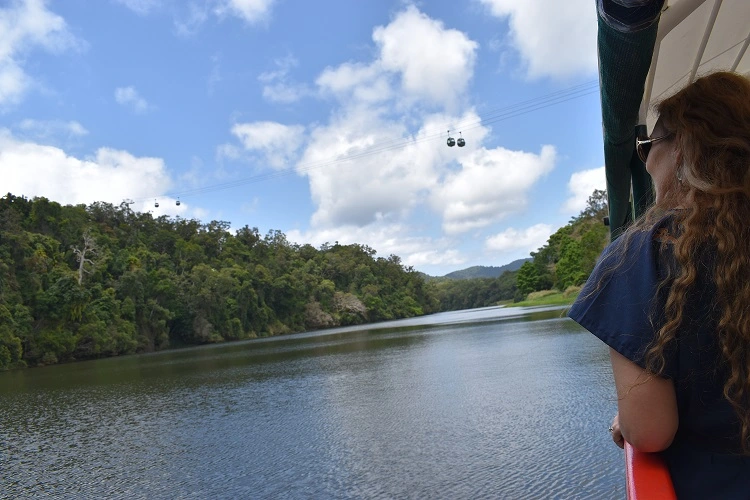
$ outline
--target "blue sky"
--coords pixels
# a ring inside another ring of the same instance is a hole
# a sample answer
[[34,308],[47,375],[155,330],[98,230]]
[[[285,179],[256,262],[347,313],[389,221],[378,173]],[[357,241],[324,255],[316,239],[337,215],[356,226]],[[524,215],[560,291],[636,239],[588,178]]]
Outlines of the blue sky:
[[[399,255],[404,263],[434,276],[475,265],[501,265],[526,256],[581,210],[593,189],[605,187],[596,65],[596,17],[592,0],[487,0],[411,2],[382,0],[193,0],[68,0],[55,2],[13,0],[0,3],[0,191],[31,197],[41,195],[64,204],[134,201],[134,209],[155,214],[231,222],[231,228],[256,227],[263,233],[277,228],[295,243],[362,243],[373,247],[380,256]],[[447,130],[467,141],[465,148],[446,147]]]

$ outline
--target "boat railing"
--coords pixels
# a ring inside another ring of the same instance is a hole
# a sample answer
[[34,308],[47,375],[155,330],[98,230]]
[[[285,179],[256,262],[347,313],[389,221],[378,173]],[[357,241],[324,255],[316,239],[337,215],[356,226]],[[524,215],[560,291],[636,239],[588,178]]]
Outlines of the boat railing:
[[627,500],[648,500],[652,499],[667,500],[677,500],[670,474],[666,464],[661,455],[657,453],[649,453],[641,452],[633,448],[629,443],[625,442],[626,480]]

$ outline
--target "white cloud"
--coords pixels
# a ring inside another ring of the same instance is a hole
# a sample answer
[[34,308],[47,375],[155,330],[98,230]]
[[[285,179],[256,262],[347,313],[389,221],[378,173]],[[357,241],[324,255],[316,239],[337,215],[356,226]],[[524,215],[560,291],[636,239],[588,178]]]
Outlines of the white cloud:
[[134,210],[154,210],[152,197],[159,197],[162,212],[175,213],[177,208],[172,199],[160,196],[168,190],[172,183],[161,158],[136,157],[125,151],[103,148],[97,150],[94,158],[80,159],[69,155],[60,148],[17,139],[6,130],[0,129],[0,176],[3,180],[3,189],[18,195],[43,196],[64,204],[75,204],[101,201],[118,204],[125,199],[141,199]]
[[282,83],[276,83],[278,84],[264,86],[262,94],[264,98],[272,102],[276,102],[288,104],[299,100],[309,94],[308,89],[302,85],[298,85]]
[[561,1],[539,0],[480,0],[489,8],[493,15],[503,19],[509,18],[511,44],[517,49],[527,67],[527,73],[530,78],[549,76],[557,78],[565,78],[580,74],[595,74],[597,68],[596,39],[597,27],[595,2],[588,0],[571,0]]
[[[467,84],[473,75],[476,44],[459,31],[449,29],[410,6],[395,16],[389,25],[375,28],[373,36],[378,51],[372,61],[352,61],[325,69],[316,80],[320,93],[334,97],[339,101],[327,124],[311,127],[310,139],[297,171],[309,178],[311,196],[316,209],[311,222],[317,230],[344,225],[363,227],[373,223],[396,223],[405,219],[414,209],[423,207],[445,171],[458,154],[465,155],[474,149],[486,132],[482,127],[475,131],[477,142],[460,151],[439,146],[445,140],[438,135],[453,122],[479,123],[479,119],[474,112],[425,114],[424,103],[448,110],[461,109]],[[446,61],[445,53],[451,53],[450,61]]]
[[122,87],[116,88],[114,94],[116,102],[119,104],[129,108],[136,113],[143,113],[149,110],[150,107],[147,101],[139,95],[138,91],[132,86]]
[[249,24],[254,24],[266,20],[269,15],[275,0],[223,0],[218,3],[215,9],[215,13],[221,17],[228,14],[236,16],[240,18]]
[[238,160],[242,159],[243,155],[241,148],[233,144],[222,144],[217,147],[216,157],[220,160],[221,159]]
[[605,167],[602,167],[594,169],[586,170],[573,173],[568,183],[568,189],[571,194],[561,209],[567,213],[577,213],[581,211],[585,208],[588,199],[596,189],[602,190],[606,190],[606,180]]
[[541,247],[546,243],[553,231],[552,226],[547,224],[537,224],[522,230],[518,230],[514,228],[509,228],[498,234],[491,236],[486,239],[485,246],[486,250],[501,252],[510,252],[516,250],[522,250],[530,252],[535,251]]
[[13,61],[0,61],[0,105],[9,104],[14,104],[18,102],[30,84],[30,80],[20,67]]
[[343,245],[354,244],[364,244],[376,250],[378,257],[386,257],[392,254],[400,257],[403,264],[407,266],[454,266],[463,264],[467,260],[454,247],[455,241],[443,238],[417,237],[413,236],[415,230],[407,225],[398,223],[394,224],[375,223],[364,227],[346,225],[320,230],[313,230],[306,232],[295,230],[285,231],[289,241],[301,244],[308,243],[318,248],[325,243],[332,244],[336,242]]
[[274,64],[277,70],[264,72],[258,76],[258,80],[264,83],[269,83],[280,80],[284,80],[292,69],[298,66],[299,62],[295,57],[290,54],[285,57],[274,60]]
[[276,68],[275,70],[262,73],[258,76],[258,80],[263,84],[263,97],[272,102],[290,103],[298,100],[310,94],[310,90],[304,85],[294,83],[289,81],[289,72],[299,64],[296,58],[291,55],[285,57],[274,61]]
[[[442,229],[448,235],[488,226],[509,215],[525,209],[530,188],[556,165],[555,147],[543,146],[538,154],[500,148],[486,149],[481,144],[489,132],[473,109],[457,115],[448,111],[461,102],[473,73],[476,44],[462,34],[428,18],[414,7],[408,7],[387,26],[376,28],[373,37],[380,50],[371,61],[353,61],[325,69],[315,81],[321,93],[335,96],[339,102],[327,124],[310,127],[309,141],[297,168],[297,172],[308,177],[311,197],[316,209],[311,220],[312,228],[317,232],[343,227],[365,228],[374,225],[401,224],[417,211],[433,210],[442,216]],[[467,146],[463,148],[446,148],[444,131],[460,123],[472,125],[466,134]],[[428,103],[441,105],[445,112],[426,114],[424,105],[411,94],[427,95]],[[414,260],[438,258],[429,247],[412,252]],[[447,52],[458,66],[445,62]]]
[[165,7],[172,17],[176,33],[181,36],[194,36],[213,15],[221,21],[226,18],[237,18],[249,25],[255,25],[265,22],[269,19],[275,0],[182,0],[178,1],[150,0],[118,0],[143,16]]
[[162,0],[115,0],[119,3],[123,5],[139,15],[144,16],[149,14],[153,11],[159,9],[162,5]]
[[0,60],[0,106],[15,104],[21,100],[24,94],[33,83],[33,78],[26,74],[22,67],[23,56],[32,49],[39,48],[55,53],[80,45],[69,32],[63,18],[47,10],[43,0],[27,0],[22,2],[13,2],[6,8],[0,9]]
[[204,3],[197,3],[191,0],[185,7],[187,13],[175,13],[173,22],[178,35],[183,36],[192,36],[199,30],[209,17],[210,13],[210,9],[208,5]]
[[[451,151],[432,140],[424,140],[426,134],[421,130],[411,136],[403,123],[382,119],[379,111],[363,106],[353,106],[337,112],[328,125],[313,128],[306,152],[298,165],[298,172],[309,177],[311,195],[317,209],[312,218],[313,225],[319,228],[340,225],[365,226],[377,220],[399,221],[412,209],[425,201],[428,191],[436,185],[440,171],[451,159]],[[443,116],[434,120],[444,123],[452,120]],[[426,124],[423,130],[435,129]]]
[[90,133],[79,122],[75,121],[51,120],[42,120],[24,119],[18,126],[19,130],[38,140],[48,140],[58,138],[64,139],[84,136]]
[[433,194],[433,204],[443,212],[443,228],[449,235],[487,226],[525,208],[527,203],[527,191],[544,175],[553,169],[556,159],[556,152],[554,146],[544,145],[539,154],[497,148],[489,150],[481,148],[461,160],[462,170],[448,175],[440,187]]
[[454,249],[446,249],[438,250],[428,249],[430,250],[418,251],[407,255],[401,260],[405,265],[414,266],[457,266],[465,263],[467,260],[465,256],[461,255],[459,251]]
[[402,91],[412,98],[427,98],[436,103],[449,103],[463,94],[473,73],[477,44],[460,31],[445,28],[441,22],[430,18],[413,6],[409,6],[388,25],[374,29],[373,38],[380,48],[380,64],[386,70],[400,73]]
[[[285,169],[291,167],[304,140],[304,127],[297,125],[289,126],[274,122],[255,122],[251,123],[240,123],[233,126],[231,130],[232,134],[238,138],[247,151],[257,151],[262,153],[268,165],[276,169]],[[231,145],[220,146],[219,154],[232,159],[238,159],[242,153],[235,147]]]
[[367,65],[359,63],[345,63],[335,68],[326,68],[317,79],[316,83],[324,94],[332,94],[344,102],[352,100],[367,103],[374,103],[381,102],[393,97],[392,91],[388,76],[378,64]]

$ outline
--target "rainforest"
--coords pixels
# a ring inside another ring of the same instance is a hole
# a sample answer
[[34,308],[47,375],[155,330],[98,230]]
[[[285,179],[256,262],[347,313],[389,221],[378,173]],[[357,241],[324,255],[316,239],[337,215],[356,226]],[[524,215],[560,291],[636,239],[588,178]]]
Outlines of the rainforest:
[[152,351],[185,346],[253,338],[422,315],[442,311],[488,306],[526,298],[532,292],[549,289],[565,290],[583,283],[593,268],[596,258],[607,242],[608,232],[600,220],[606,212],[606,193],[595,190],[584,211],[559,230],[518,270],[494,278],[450,279],[428,277],[403,264],[398,256],[379,257],[369,246],[334,242],[317,247],[289,242],[283,233],[274,229],[265,234],[247,226],[231,231],[229,222],[162,217],[136,212],[127,204],[62,205],[44,198],[29,199],[9,193],[0,199],[0,370]]

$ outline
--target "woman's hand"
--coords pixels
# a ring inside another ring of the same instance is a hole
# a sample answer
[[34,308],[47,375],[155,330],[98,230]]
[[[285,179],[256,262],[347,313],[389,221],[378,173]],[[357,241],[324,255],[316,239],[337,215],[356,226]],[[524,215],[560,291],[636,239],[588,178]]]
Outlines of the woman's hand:
[[619,414],[616,414],[609,429],[614,443],[620,448],[624,448],[624,439],[622,435],[619,423]]

